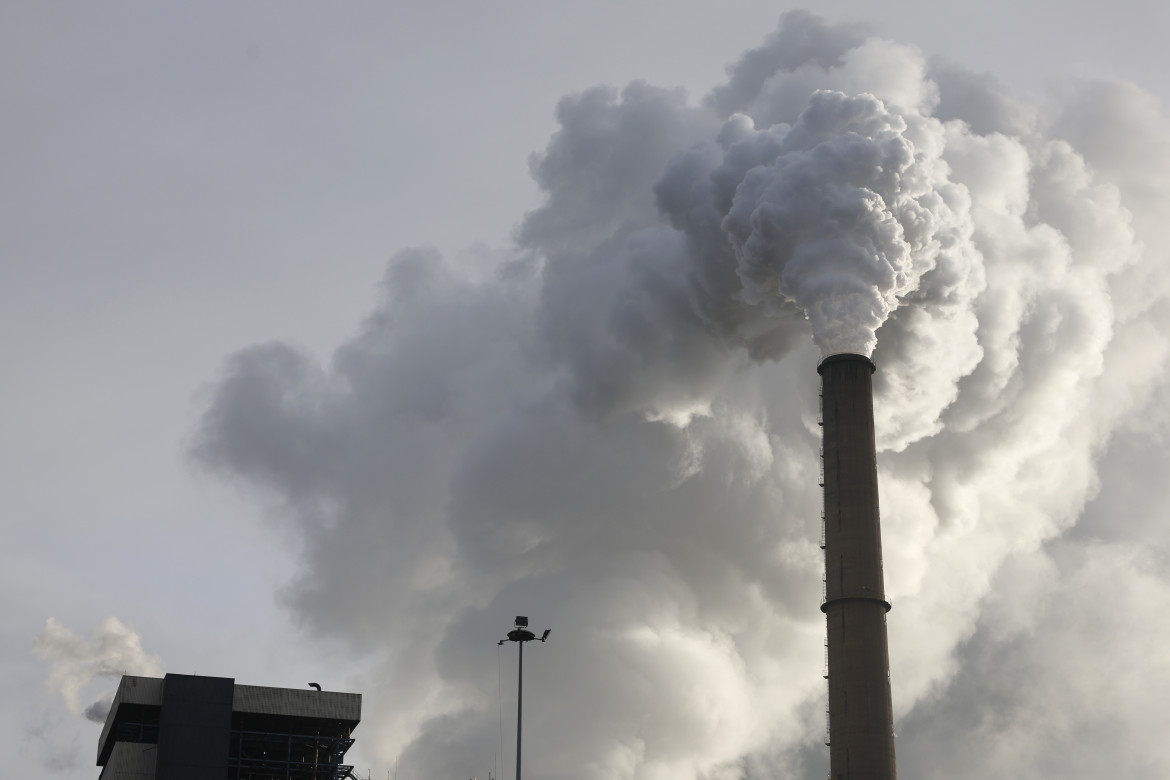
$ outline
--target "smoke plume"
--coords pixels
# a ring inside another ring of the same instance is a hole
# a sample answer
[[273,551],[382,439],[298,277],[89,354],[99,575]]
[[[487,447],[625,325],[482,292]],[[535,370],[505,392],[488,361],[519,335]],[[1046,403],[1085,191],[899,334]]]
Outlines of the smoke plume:
[[[1138,715],[1108,701],[1127,740],[1111,743],[1103,719],[1090,717],[1101,686],[1061,684],[1113,657],[1164,680],[1164,669],[1084,618],[1119,609],[1123,631],[1135,632],[1145,592],[1159,604],[1170,590],[1164,557],[1137,554],[1134,540],[1163,551],[1167,536],[1152,519],[1170,498],[1160,486],[1127,506],[1118,460],[1167,434],[1168,291],[1165,262],[1170,129],[1152,99],[1131,85],[1067,82],[1039,104],[1015,97],[992,77],[929,61],[915,48],[794,12],[705,99],[639,82],[569,95],[556,107],[559,128],[531,165],[545,203],[520,221],[511,251],[444,257],[431,248],[404,249],[389,262],[378,305],[326,365],[279,341],[231,355],[201,423],[195,455],[203,465],[260,492],[276,531],[300,540],[303,562],[282,597],[311,633],[343,638],[378,671],[366,681],[364,748],[421,776],[481,775],[503,756],[499,710],[508,708],[512,655],[490,656],[516,613],[556,630],[526,655],[526,768],[552,779],[822,777],[823,704],[816,359],[840,351],[873,354],[875,385],[894,703],[904,772],[966,777],[1051,771],[1077,779],[1111,773],[1066,759],[1066,745],[1089,738],[1105,762],[1156,775],[1170,772],[1170,759]],[[1044,737],[1024,744],[1008,723],[1048,723]],[[1038,662],[1055,648],[1031,632],[1044,627],[1060,638],[1060,664]],[[1019,685],[986,683],[1001,665]],[[964,754],[957,768],[940,750]]]
[[34,642],[34,653],[50,663],[45,685],[61,696],[69,711],[97,723],[104,723],[113,699],[113,689],[105,691],[88,705],[82,706],[82,695],[97,680],[117,681],[124,675],[160,676],[162,671],[159,659],[143,650],[139,634],[115,617],[111,616],[101,621],[87,639],[76,634],[52,617],[48,619],[42,632]]

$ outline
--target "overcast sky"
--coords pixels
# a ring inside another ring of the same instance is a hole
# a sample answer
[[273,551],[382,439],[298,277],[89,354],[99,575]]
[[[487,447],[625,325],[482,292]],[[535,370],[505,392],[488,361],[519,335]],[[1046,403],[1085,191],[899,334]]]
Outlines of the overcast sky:
[[1164,608],[1170,608],[1168,298],[1170,12],[1153,3],[997,2],[955,7],[919,2],[822,2],[815,17],[769,2],[727,2],[689,11],[661,1],[567,6],[506,0],[492,4],[102,3],[74,7],[13,1],[0,8],[0,171],[0,529],[0,660],[6,692],[0,711],[13,775],[92,778],[101,704],[122,670],[227,675],[249,684],[353,690],[366,696],[353,764],[410,780],[512,772],[515,648],[494,646],[518,613],[554,634],[526,655],[526,767],[549,778],[817,778],[825,776],[815,363],[843,309],[805,292],[835,287],[801,271],[767,225],[826,224],[815,203],[847,206],[859,176],[841,138],[865,137],[888,171],[904,149],[915,161],[870,188],[885,210],[839,240],[879,247],[890,263],[852,344],[874,350],[893,691],[900,767],[906,777],[1170,775],[1170,752],[1157,728],[1170,681]]

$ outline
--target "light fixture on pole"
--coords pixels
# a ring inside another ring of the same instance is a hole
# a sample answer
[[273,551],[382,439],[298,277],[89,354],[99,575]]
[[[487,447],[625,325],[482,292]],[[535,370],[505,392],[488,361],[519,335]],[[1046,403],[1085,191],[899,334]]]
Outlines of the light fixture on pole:
[[518,642],[519,650],[517,717],[516,760],[516,780],[521,780],[521,746],[522,724],[522,689],[523,667],[523,643],[537,639],[542,642],[546,641],[552,630],[547,628],[538,639],[533,632],[528,629],[528,618],[524,616],[516,616],[514,629],[507,634],[507,638],[498,641],[497,645],[502,645],[505,641]]

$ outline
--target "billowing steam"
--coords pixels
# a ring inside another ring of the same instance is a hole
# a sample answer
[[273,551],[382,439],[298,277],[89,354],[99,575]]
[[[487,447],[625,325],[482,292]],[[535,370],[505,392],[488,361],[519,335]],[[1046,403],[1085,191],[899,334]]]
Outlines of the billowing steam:
[[92,683],[99,680],[117,681],[125,674],[151,676],[160,676],[162,671],[159,659],[143,650],[139,634],[115,617],[111,616],[101,621],[87,639],[76,634],[52,617],[47,620],[44,629],[34,642],[34,652],[49,663],[46,685],[61,696],[69,711],[98,723],[104,722],[113,698],[113,688],[103,691],[98,698],[83,707],[82,696]]
[[[1170,276],[1165,273],[1170,175],[1162,156],[1131,149],[1166,150],[1170,131],[1148,96],[1128,86],[1068,84],[1041,107],[1017,100],[991,78],[925,61],[916,49],[791,13],[761,47],[746,53],[705,100],[642,83],[569,95],[556,109],[560,127],[532,168],[546,203],[523,219],[508,257],[404,250],[390,262],[381,303],[326,367],[287,344],[259,345],[232,356],[202,423],[196,454],[203,464],[263,491],[282,530],[302,541],[303,564],[284,597],[311,632],[344,638],[379,670],[367,683],[363,749],[418,776],[481,775],[511,754],[501,747],[499,681],[493,644],[516,613],[555,629],[552,640],[526,654],[526,770],[551,779],[823,777],[820,579],[816,344],[820,352],[871,352],[880,369],[875,378],[894,701],[900,720],[899,759],[907,776],[1063,775],[1170,774],[1161,735],[1149,732],[1157,685],[1132,687],[1134,707],[1117,706],[1099,686],[1069,686],[1053,675],[1105,674],[1096,653],[1141,665],[1123,631],[1103,635],[1077,617],[1162,603],[1170,592],[1165,565],[1138,553],[1120,517],[1145,517],[1165,496],[1153,488],[1140,504],[1099,476],[1148,437],[1165,436]],[[1070,744],[1090,744],[1112,769],[1067,759]],[[984,678],[1008,656],[1009,677],[1029,684],[988,686]],[[1136,520],[1146,546],[1166,543],[1157,523]],[[1011,741],[1035,723],[1055,723],[1045,740]],[[1113,740],[1093,713],[1100,704],[1123,739]],[[1028,632],[1045,625],[1062,639],[1056,649]],[[941,761],[939,746],[962,746],[963,762]],[[1150,662],[1141,674],[1169,683],[1164,667]],[[1059,665],[1032,661],[1059,651]]]
[[[848,96],[840,92],[817,90],[792,126],[781,124],[757,131],[750,116],[738,113],[728,120],[718,138],[724,158],[714,171],[690,164],[682,175],[670,177],[659,191],[670,203],[669,188],[710,189],[710,204],[722,218],[719,223],[734,249],[742,288],[739,298],[767,316],[787,304],[794,304],[809,317],[814,338],[824,355],[843,352],[872,354],[878,329],[905,294],[919,290],[923,275],[942,265],[949,269],[957,259],[946,254],[962,251],[969,231],[966,211],[970,202],[962,188],[948,181],[948,167],[940,157],[945,148],[943,123],[917,116],[894,113],[872,94]],[[688,230],[687,213],[671,213],[676,225]]]

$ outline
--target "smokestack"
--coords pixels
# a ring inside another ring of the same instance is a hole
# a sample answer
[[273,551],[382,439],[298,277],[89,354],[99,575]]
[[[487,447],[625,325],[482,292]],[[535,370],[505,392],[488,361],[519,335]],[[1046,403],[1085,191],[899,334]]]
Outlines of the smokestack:
[[826,614],[828,659],[830,780],[895,780],[896,771],[886,623],[886,613],[892,608],[885,596],[881,548],[872,393],[873,362],[859,354],[834,354],[821,361],[822,391],[825,586],[822,610]]

